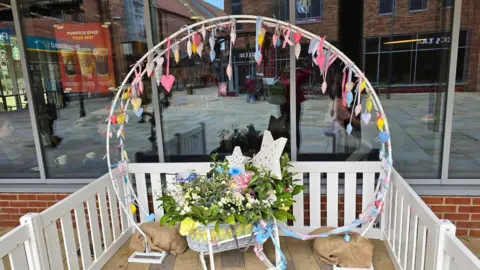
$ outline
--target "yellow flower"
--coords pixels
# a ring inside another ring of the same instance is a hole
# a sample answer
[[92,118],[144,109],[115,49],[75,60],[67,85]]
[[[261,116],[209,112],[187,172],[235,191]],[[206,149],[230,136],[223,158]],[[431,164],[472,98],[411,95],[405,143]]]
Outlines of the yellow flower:
[[179,231],[182,236],[188,235],[189,234],[191,230],[195,229],[199,224],[189,217],[187,217],[181,222]]
[[279,209],[286,211],[290,210],[289,209],[289,207],[285,206],[283,207],[279,207]]

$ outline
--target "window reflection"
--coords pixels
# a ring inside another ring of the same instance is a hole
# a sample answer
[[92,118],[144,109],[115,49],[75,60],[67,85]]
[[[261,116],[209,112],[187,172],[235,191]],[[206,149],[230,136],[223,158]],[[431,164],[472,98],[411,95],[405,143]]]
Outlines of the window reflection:
[[28,102],[20,60],[20,53],[15,31],[12,12],[9,1],[2,1],[0,8],[0,178],[21,178],[39,177],[39,170],[28,106]]
[[[24,28],[23,34],[26,46],[28,66],[32,83],[32,90],[41,140],[44,150],[48,178],[95,178],[106,172],[107,168],[106,162],[102,159],[105,153],[106,123],[113,97],[116,93],[118,84],[123,80],[130,65],[136,62],[146,51],[146,38],[143,20],[143,4],[140,0],[122,2],[123,8],[114,8],[107,3],[95,1],[77,1],[71,2],[55,1],[34,3],[25,1],[19,1]],[[125,127],[127,139],[135,140],[136,144],[131,144],[127,149],[133,153],[151,148],[148,139],[150,129],[148,125],[137,119],[135,113],[129,113],[130,124]],[[118,145],[117,134],[112,134],[111,147]],[[143,105],[147,106],[151,100],[145,100]],[[144,107],[147,113],[154,108]],[[146,94],[146,99],[151,95]]]

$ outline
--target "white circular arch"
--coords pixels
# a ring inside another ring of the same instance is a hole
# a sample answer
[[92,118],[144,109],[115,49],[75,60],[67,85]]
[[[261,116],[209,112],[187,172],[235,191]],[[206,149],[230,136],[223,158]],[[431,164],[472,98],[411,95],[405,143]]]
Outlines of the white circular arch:
[[[223,26],[228,26],[233,23],[257,24],[257,18],[261,18],[264,26],[274,28],[277,26],[291,29],[291,34],[298,32],[302,34],[302,38],[321,40],[321,37],[299,27],[286,22],[267,17],[250,15],[233,15],[228,16],[217,17],[202,21],[184,27],[156,45],[138,60],[129,71],[119,87],[110,110],[110,116],[115,115],[116,106],[123,93],[126,89],[125,86],[135,72],[147,62],[151,62],[156,57],[161,57],[167,52],[168,48],[162,50],[162,46],[166,45],[168,40],[175,41],[171,44],[177,44],[190,38],[193,34],[201,31],[200,27],[204,25],[207,30]],[[358,221],[367,226],[362,226],[362,237],[370,229],[378,215],[383,211],[385,196],[389,188],[389,184],[393,161],[392,154],[391,141],[389,136],[388,141],[382,144],[380,158],[382,162],[382,168],[372,201],[364,211],[361,216],[356,222],[337,229],[330,233],[338,233],[348,231],[359,225]],[[361,78],[366,84],[365,91],[372,97],[374,109],[380,114],[384,121],[383,131],[390,134],[386,115],[380,102],[372,86],[361,70],[344,54],[339,50],[324,39],[324,49],[337,53],[339,59],[344,63],[351,66],[356,77]],[[136,223],[125,204],[124,198],[120,195],[115,182],[115,177],[112,169],[116,166],[112,166],[110,154],[110,135],[112,123],[109,116],[107,126],[106,147],[107,159],[109,174],[111,178],[113,187],[118,198],[121,209],[125,212],[135,228],[146,238],[145,234]],[[134,199],[138,202],[135,192],[131,183],[126,175],[126,181],[129,188],[133,195]],[[127,113],[130,102],[127,101],[124,106],[123,114]],[[141,73],[141,77],[145,76],[147,69],[143,69]],[[122,154],[122,162],[127,165],[127,161]],[[376,201],[381,201],[380,207],[375,207]],[[148,215],[148,209],[139,209]],[[121,138],[121,151],[125,150]],[[377,194],[384,194],[377,200]],[[143,208],[140,204],[138,208]]]

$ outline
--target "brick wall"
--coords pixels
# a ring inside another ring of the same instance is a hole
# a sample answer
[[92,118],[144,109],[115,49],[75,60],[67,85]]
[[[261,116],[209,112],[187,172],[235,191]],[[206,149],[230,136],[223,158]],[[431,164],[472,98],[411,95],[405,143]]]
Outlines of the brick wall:
[[[442,8],[442,1],[427,1],[428,5],[427,10],[418,12],[411,12],[407,9],[409,0],[400,0],[396,1],[396,11],[393,21],[392,16],[384,15],[378,15],[378,0],[364,0],[364,37],[383,36],[388,36],[394,34],[406,34],[432,32],[436,32],[450,30],[452,26],[453,12],[453,8]],[[467,57],[468,61],[467,84],[464,91],[480,91],[480,16],[476,15],[476,11],[480,9],[480,1],[476,0],[464,0],[462,8],[461,29],[470,29],[468,38],[470,49]],[[321,36],[327,36],[328,40],[338,40],[338,1],[324,1],[324,7],[322,15],[322,22],[318,23],[305,24],[299,25],[303,28]],[[254,0],[242,0],[242,14],[259,15],[272,17],[273,9],[273,0],[258,1]],[[224,0],[225,13],[231,14],[231,0]],[[254,25],[246,25],[243,31],[254,31]]]
[[[449,31],[452,29],[453,9],[441,7],[442,1],[428,1],[428,10],[417,12],[409,12],[408,7],[408,0],[397,0],[395,16],[383,15],[378,15],[378,0],[365,0],[364,21],[364,37],[385,36],[401,34],[407,34],[431,32]],[[468,83],[466,91],[480,91],[480,77],[479,73],[480,67],[479,55],[480,53],[480,17],[474,12],[480,8],[480,1],[474,0],[466,0],[462,2],[461,29],[470,29],[468,38],[469,42],[468,66],[467,79]]]
[[[480,197],[452,197],[424,196],[422,198],[425,202],[439,218],[451,220],[457,227],[457,235],[462,236],[480,237]],[[0,193],[0,227],[18,226],[20,217],[29,212],[40,212],[60,201],[68,196],[68,194],[62,193],[43,194],[21,193]],[[305,195],[304,199],[305,211],[305,215],[304,224],[310,225],[309,213],[310,205],[309,200],[309,196]],[[321,202],[321,221],[322,225],[326,225],[326,197],[322,195]],[[338,208],[339,214],[339,226],[343,225],[344,207],[344,198],[340,195]],[[361,196],[357,196],[356,201],[356,217],[360,213],[361,205]],[[150,210],[153,210],[153,202],[150,196],[149,201]]]
[[[321,36],[327,36],[327,40],[337,40],[338,36],[338,23],[337,19],[338,15],[338,1],[324,1],[324,7],[322,15],[322,21],[313,23],[303,24],[300,26],[304,29]],[[259,15],[267,17],[273,17],[273,0],[265,0],[261,1],[255,0],[242,0],[242,13],[245,15]],[[231,0],[224,0],[224,12],[227,14],[231,14]],[[245,25],[243,31],[248,31],[255,32],[255,25],[249,24],[250,25]]]

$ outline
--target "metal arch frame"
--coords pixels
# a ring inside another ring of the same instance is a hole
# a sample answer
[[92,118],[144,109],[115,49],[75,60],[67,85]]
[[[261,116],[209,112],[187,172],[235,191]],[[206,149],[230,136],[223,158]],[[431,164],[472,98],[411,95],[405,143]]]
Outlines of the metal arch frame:
[[[210,29],[224,25],[229,25],[233,18],[238,23],[248,23],[255,24],[258,18],[262,18],[263,24],[269,27],[281,26],[288,27],[292,30],[292,35],[296,32],[302,33],[302,36],[308,39],[320,39],[320,37],[312,33],[294,25],[268,17],[248,15],[232,15],[213,18],[195,23],[189,26],[183,27],[153,47],[143,56],[137,62],[130,70],[121,84],[113,101],[110,111],[110,116],[114,115],[116,105],[125,89],[124,87],[135,71],[143,66],[145,60],[151,61],[155,57],[160,57],[170,49],[170,46],[164,50],[160,50],[164,44],[173,40],[177,40],[172,44],[177,44],[189,38],[200,30],[195,28],[202,25],[210,24],[205,28]],[[324,48],[329,49],[337,54],[339,59],[345,63],[350,65],[356,77],[361,78],[366,84],[366,90],[373,98],[373,105],[376,111],[381,114],[384,120],[384,130],[389,134],[388,122],[386,115],[380,102],[370,83],[363,73],[348,57],[335,47],[328,42],[324,40]],[[384,181],[388,185],[393,167],[391,140],[389,139],[385,144],[381,144],[384,155],[381,156],[382,161],[385,161],[385,174],[380,174],[386,179],[383,181],[378,181],[372,201],[375,201],[378,192]],[[146,238],[145,234],[140,228],[133,218],[129,213],[124,201],[120,195],[115,182],[116,180],[113,175],[110,151],[110,137],[106,135],[106,148],[108,169],[115,192],[120,201],[120,208],[125,212],[135,228]],[[138,201],[129,177],[125,175],[127,184],[135,200]],[[364,230],[362,236],[370,229],[376,219],[374,218],[364,225]],[[149,211],[139,204],[139,210],[148,215]],[[124,115],[128,110],[129,100],[128,98],[123,110]],[[109,116],[106,130],[110,130],[112,124]],[[182,34],[188,31],[187,35],[179,40],[176,39]],[[371,215],[376,216],[383,210],[381,205],[377,210],[379,212]],[[368,215],[371,210],[368,206],[364,213]],[[141,78],[146,74],[146,68],[140,74]],[[127,162],[122,154],[122,162]],[[383,186],[385,194],[389,190]],[[146,249],[148,251],[148,244],[145,239]],[[295,77],[291,72],[290,77]],[[382,201],[387,197],[384,195]],[[294,95],[291,90],[290,95]],[[122,145],[122,152],[124,148]]]

